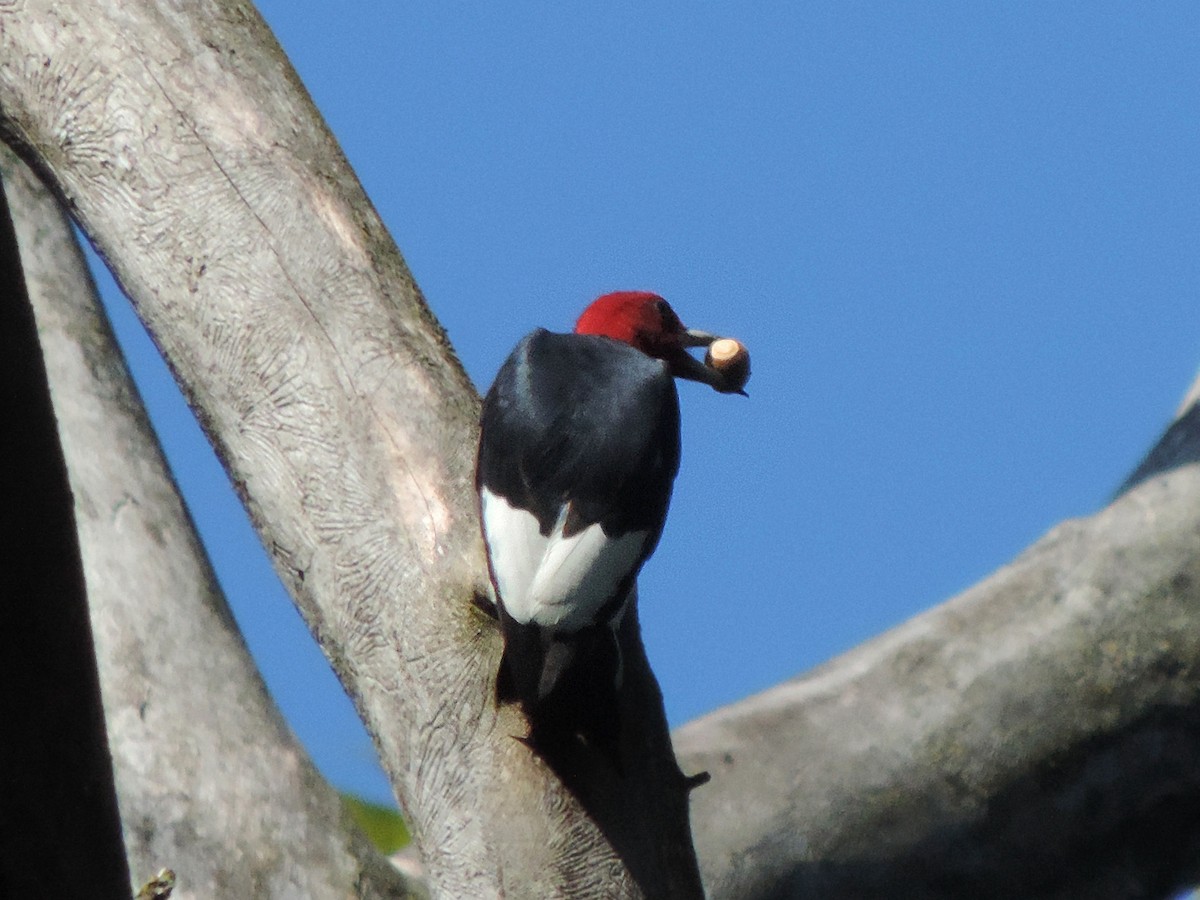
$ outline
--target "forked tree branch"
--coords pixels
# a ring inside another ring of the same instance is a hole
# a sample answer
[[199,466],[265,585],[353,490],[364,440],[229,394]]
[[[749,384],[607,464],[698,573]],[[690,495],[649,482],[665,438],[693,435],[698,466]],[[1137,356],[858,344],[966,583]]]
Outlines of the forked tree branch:
[[658,693],[630,619],[625,778],[588,754],[559,764],[571,787],[516,738],[526,731],[514,709],[495,710],[491,697],[498,647],[497,629],[471,602],[487,585],[472,482],[478,399],[374,211],[270,34],[249,3],[211,1],[175,6],[125,0],[71,4],[31,0],[0,8],[0,124],[8,140],[53,185],[106,259],[158,343],[233,478],[285,583],[357,705],[422,847],[432,886],[444,896],[698,896],[699,877],[687,821],[686,781],[674,763]]
[[127,855],[137,885],[165,867],[178,875],[173,897],[183,900],[231,895],[396,898],[423,894],[377,853],[349,821],[337,794],[322,780],[270,700],[226,604],[174,484],[109,327],[72,230],[56,200],[6,148],[0,147],[0,172],[9,196],[71,484]]
[[[631,778],[614,779],[582,759],[571,791],[515,739],[524,729],[511,711],[493,712],[489,695],[498,648],[494,626],[469,603],[486,585],[470,480],[477,399],[369,204],[261,22],[246,4],[203,2],[176,9],[130,0],[58,5],[43,0],[0,9],[0,126],[56,188],[103,252],[162,347],[235,478],[287,584],[357,702],[425,851],[434,889],[446,896],[694,896],[697,890],[680,774],[666,744],[657,689],[631,632],[632,710],[646,739]],[[703,719],[676,735],[688,771],[711,768],[715,779],[693,796],[706,881],[714,897],[1156,896],[1196,875],[1200,672],[1200,486],[1194,402],[1119,498],[1092,518],[1065,523],[983,584],[806,676]]]

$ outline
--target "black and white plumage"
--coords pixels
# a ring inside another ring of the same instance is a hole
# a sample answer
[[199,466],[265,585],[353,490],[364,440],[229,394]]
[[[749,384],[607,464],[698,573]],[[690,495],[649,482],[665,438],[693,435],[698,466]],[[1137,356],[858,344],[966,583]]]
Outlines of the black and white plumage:
[[687,354],[686,347],[711,344],[714,336],[684,329],[670,307],[658,295],[630,292],[603,296],[585,311],[572,335],[537,330],[525,337],[506,360],[484,400],[476,478],[490,571],[506,646],[497,683],[498,700],[519,700],[535,729],[560,726],[602,742],[614,740],[616,700],[623,672],[617,630],[635,592],[635,578],[661,537],[680,457],[679,408],[674,376],[703,380],[718,390],[728,390],[720,376]]

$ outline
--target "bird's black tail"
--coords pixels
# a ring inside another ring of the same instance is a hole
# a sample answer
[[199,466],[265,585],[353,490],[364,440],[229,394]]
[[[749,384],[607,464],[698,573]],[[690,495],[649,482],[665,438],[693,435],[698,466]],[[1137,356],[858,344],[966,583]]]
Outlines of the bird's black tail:
[[501,620],[505,638],[505,646],[496,683],[497,703],[520,702],[530,724],[528,743],[539,752],[579,740],[603,753],[620,772],[619,744],[620,728],[618,674],[620,670],[620,653],[612,630],[607,626],[585,629],[574,634],[551,636],[538,626],[518,623],[501,610]]
[[498,703],[519,702],[528,710],[537,703],[545,653],[541,630],[538,626],[517,622],[500,606],[500,619],[504,640],[504,647],[496,682],[496,698]]

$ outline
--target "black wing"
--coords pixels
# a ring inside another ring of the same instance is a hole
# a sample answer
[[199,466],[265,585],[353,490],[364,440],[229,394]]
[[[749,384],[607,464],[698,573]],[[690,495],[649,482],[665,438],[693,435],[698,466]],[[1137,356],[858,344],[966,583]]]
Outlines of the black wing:
[[619,341],[591,335],[555,334],[539,329],[523,339],[502,367],[484,401],[477,482],[517,507],[534,513],[545,535],[553,526],[564,503],[570,503],[579,528],[598,522],[609,536],[643,529],[653,534],[645,555],[651,553],[662,530],[680,457],[679,408],[675,385],[664,364]]

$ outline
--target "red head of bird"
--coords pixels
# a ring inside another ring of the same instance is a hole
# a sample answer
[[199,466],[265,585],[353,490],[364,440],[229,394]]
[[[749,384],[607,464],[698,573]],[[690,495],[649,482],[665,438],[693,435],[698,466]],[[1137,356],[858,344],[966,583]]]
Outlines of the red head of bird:
[[722,393],[740,393],[744,382],[734,385],[720,370],[703,364],[688,353],[687,347],[709,347],[718,337],[707,332],[686,328],[668,302],[656,293],[641,291],[623,291],[603,295],[590,304],[578,318],[575,333],[605,336],[631,345],[648,355],[666,361],[673,376],[705,383]]

